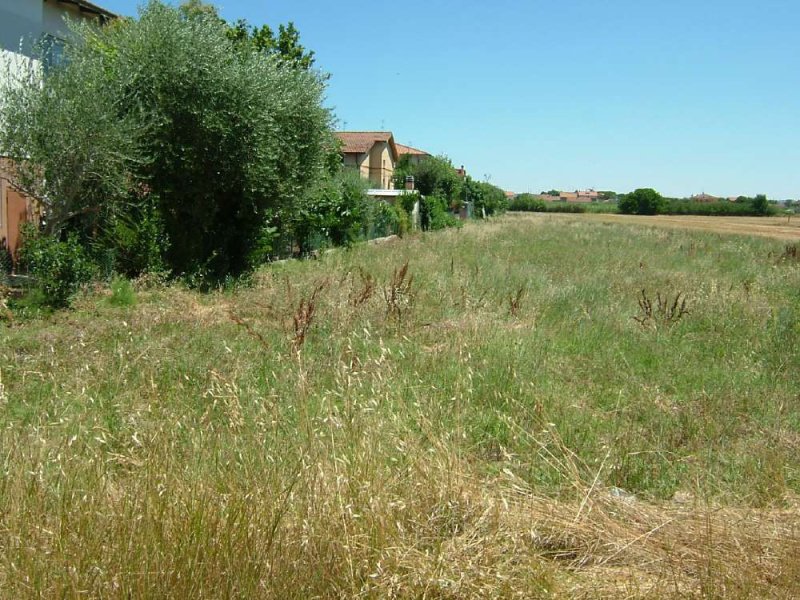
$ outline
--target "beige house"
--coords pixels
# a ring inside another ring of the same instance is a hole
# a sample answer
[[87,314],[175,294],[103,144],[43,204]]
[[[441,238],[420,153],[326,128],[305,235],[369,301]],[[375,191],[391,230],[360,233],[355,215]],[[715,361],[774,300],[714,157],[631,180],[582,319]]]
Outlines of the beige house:
[[368,179],[376,189],[393,189],[394,185],[392,180],[395,166],[399,158],[398,149],[391,132],[337,132],[337,137],[342,145],[343,162],[345,166],[356,169],[364,179]]

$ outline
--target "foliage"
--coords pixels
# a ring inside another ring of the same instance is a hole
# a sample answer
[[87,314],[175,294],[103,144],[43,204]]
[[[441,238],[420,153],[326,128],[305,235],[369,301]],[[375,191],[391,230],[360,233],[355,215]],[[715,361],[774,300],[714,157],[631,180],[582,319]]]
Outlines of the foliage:
[[118,227],[124,231],[155,203],[158,214],[144,231],[125,234],[123,247],[115,247],[118,270],[131,274],[154,263],[153,244],[169,239],[159,258],[176,274],[193,273],[195,278],[217,280],[249,270],[263,247],[265,229],[280,214],[289,213],[320,174],[330,142],[330,113],[322,107],[323,77],[305,68],[286,68],[286,55],[301,62],[309,55],[290,49],[297,30],[286,28],[287,41],[275,54],[231,40],[229,26],[198,2],[180,11],[153,0],[142,9],[138,20],[125,20],[100,30],[76,24],[75,41],[67,47],[64,67],[45,73],[42,81],[32,72],[11,91],[1,118],[10,124],[0,141],[23,166],[25,184],[45,204],[47,232],[75,231],[88,246],[107,243]]
[[529,193],[523,193],[518,195],[510,201],[508,209],[510,211],[520,211],[541,212],[545,212],[547,208],[545,201],[542,200]]
[[465,198],[469,201],[473,202],[474,208],[474,214],[477,219],[484,215],[489,216],[501,214],[508,208],[508,200],[503,190],[487,182],[482,182],[474,180],[468,176],[464,184],[465,188]]
[[435,195],[423,196],[420,205],[420,216],[421,226],[423,230],[439,230],[451,227],[460,227],[463,223],[449,211],[447,200],[443,197]]
[[94,274],[96,268],[90,260],[75,234],[70,234],[62,241],[54,236],[42,234],[31,224],[23,226],[23,243],[19,253],[20,267],[35,279],[37,288],[43,292],[45,303],[55,308],[67,307],[72,297],[82,285],[90,281]]
[[341,169],[338,173],[332,176],[321,176],[319,180],[308,188],[300,201],[284,214],[285,222],[292,233],[301,254],[309,253],[315,241],[324,240],[334,245],[349,245],[358,239],[365,219],[368,200],[366,193],[368,183],[351,170]]
[[411,227],[410,214],[405,210],[401,202],[390,203],[377,200],[368,201],[363,235],[367,239],[396,235],[402,237],[410,231]]
[[409,155],[403,155],[395,168],[393,177],[395,188],[400,189],[404,187],[406,176],[411,175],[415,178],[415,189],[424,196],[437,196],[445,200],[449,208],[459,208],[463,199],[462,187],[463,183],[462,179],[457,173],[450,159],[445,156],[431,156],[425,157],[418,161],[412,161]]
[[770,210],[769,204],[766,195],[760,194],[754,197],[751,204],[752,209],[755,214],[760,216],[769,214]]
[[120,307],[126,307],[133,306],[136,302],[136,295],[130,280],[124,277],[116,276],[110,282],[111,295],[108,299],[109,304]]
[[631,214],[652,215],[659,214],[663,208],[664,201],[661,195],[651,188],[640,188],[621,197],[619,201],[619,211],[624,214]]
[[158,208],[158,200],[154,197],[150,196],[128,210],[109,219],[108,228],[96,241],[95,247],[109,250],[114,258],[114,268],[119,272],[128,276],[135,276],[150,272],[159,272],[165,270],[164,255],[169,246],[169,241],[164,226],[164,221]]
[[[739,202],[720,201],[714,202],[699,202],[688,200],[671,199],[665,202],[662,209],[662,214],[683,215],[716,216],[760,216],[763,214],[754,210],[752,204],[748,202],[743,203]],[[772,212],[768,206],[768,215]]]

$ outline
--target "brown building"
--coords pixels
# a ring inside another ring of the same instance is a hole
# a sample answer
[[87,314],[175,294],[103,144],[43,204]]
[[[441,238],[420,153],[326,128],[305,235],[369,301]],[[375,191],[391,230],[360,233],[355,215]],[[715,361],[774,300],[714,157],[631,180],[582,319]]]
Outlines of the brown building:
[[577,203],[590,203],[598,200],[598,192],[592,189],[587,190],[577,190],[574,192],[561,192],[559,199],[564,202]]
[[378,189],[394,189],[392,178],[395,166],[399,158],[398,149],[391,132],[337,132],[336,135],[342,145],[343,162],[345,166],[356,169],[364,179],[369,179],[373,186]]

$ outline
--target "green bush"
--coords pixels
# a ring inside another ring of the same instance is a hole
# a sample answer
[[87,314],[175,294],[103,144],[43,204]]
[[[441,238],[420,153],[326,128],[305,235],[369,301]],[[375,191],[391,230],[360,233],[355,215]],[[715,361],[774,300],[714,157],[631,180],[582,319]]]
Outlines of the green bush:
[[439,230],[451,227],[461,227],[463,222],[448,211],[446,199],[438,196],[432,195],[423,197],[420,203],[420,215],[421,225],[423,230]]
[[83,247],[74,235],[70,235],[64,240],[60,240],[53,236],[39,233],[32,224],[23,226],[23,242],[19,255],[19,261],[22,268],[35,279],[35,285],[44,295],[44,302],[54,308],[66,307],[80,287],[91,280],[96,271],[96,266],[92,263]]
[[547,208],[546,204],[543,200],[536,198],[531,194],[519,194],[510,201],[508,209],[510,211],[541,212],[545,212]]
[[[665,202],[662,208],[662,214],[679,215],[720,216],[761,216],[773,214],[774,210],[771,206],[755,208],[752,201],[744,202],[732,202],[723,200],[714,202],[702,203],[689,200],[683,200],[673,199]],[[761,210],[766,210],[766,212],[761,212]]]
[[133,306],[136,302],[136,295],[132,284],[127,278],[119,276],[115,276],[110,283],[111,295],[108,299],[108,303],[114,306],[122,307]]
[[665,206],[665,202],[663,198],[658,192],[651,188],[639,188],[628,194],[621,197],[619,201],[619,212],[626,214],[655,215],[663,212]]

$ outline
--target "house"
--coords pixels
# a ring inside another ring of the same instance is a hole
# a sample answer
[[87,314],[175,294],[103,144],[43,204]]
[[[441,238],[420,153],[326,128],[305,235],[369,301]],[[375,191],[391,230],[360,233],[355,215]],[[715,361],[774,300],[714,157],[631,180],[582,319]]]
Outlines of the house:
[[[116,18],[114,14],[86,0],[0,0],[0,77],[32,68],[38,69],[40,65],[37,58],[36,45],[41,44],[44,51],[44,68],[60,62],[68,34],[66,19],[77,20],[87,20],[100,24]],[[19,243],[20,225],[35,218],[34,200],[22,192],[13,182],[13,165],[3,154],[0,147],[0,252],[9,251],[14,259]]]
[[705,203],[711,203],[716,202],[720,199],[704,192],[703,193],[691,196],[690,200],[694,202]]
[[368,179],[376,189],[393,189],[394,185],[392,180],[395,166],[399,158],[398,149],[391,132],[337,132],[336,135],[342,145],[341,150],[345,167],[357,169],[363,179]]
[[400,159],[406,156],[411,164],[416,164],[423,160],[431,155],[425,151],[398,143],[396,145]]
[[561,192],[559,197],[560,201],[572,203],[590,203],[598,200],[598,192],[592,189],[587,190],[577,190],[574,192]]

